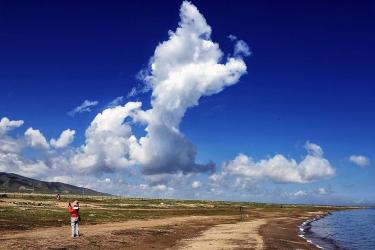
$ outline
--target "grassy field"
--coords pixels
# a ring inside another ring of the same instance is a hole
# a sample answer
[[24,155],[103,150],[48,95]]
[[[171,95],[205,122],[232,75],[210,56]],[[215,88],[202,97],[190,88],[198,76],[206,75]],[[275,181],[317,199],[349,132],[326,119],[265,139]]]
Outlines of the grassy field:
[[[68,202],[78,199],[81,204],[81,210],[82,224],[94,224],[106,222],[117,222],[136,219],[145,219],[162,218],[175,216],[214,215],[223,215],[240,216],[240,208],[242,206],[247,216],[255,216],[258,211],[274,213],[274,212],[283,213],[289,216],[302,211],[319,211],[321,207],[269,204],[238,202],[212,201],[186,200],[128,198],[108,196],[62,196],[60,201],[57,201],[53,195],[42,195],[8,194],[6,195],[0,195],[0,231],[9,230],[25,230],[40,227],[60,226],[69,224],[69,215],[67,211]],[[332,207],[329,209],[341,209]]]
[[[63,195],[60,201],[56,200],[54,195],[22,194],[0,194],[0,249],[152,249],[176,249],[187,244],[198,244],[199,249],[206,249],[205,245],[217,244],[220,249],[254,249],[256,244],[260,244],[265,249],[313,249],[309,243],[298,236],[298,227],[304,221],[329,212],[349,208],[343,207],[298,205],[266,204],[247,202],[208,201],[200,200],[149,199],[139,198],[130,198],[110,196],[71,196]],[[70,216],[67,210],[68,202],[80,200],[81,209],[82,237],[71,239],[70,234]],[[240,215],[240,207],[243,212]]]

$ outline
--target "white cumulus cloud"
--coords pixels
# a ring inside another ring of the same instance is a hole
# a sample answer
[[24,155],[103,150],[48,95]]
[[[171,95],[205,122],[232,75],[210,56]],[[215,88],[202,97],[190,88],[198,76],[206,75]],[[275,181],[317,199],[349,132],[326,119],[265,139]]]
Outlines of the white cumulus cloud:
[[241,58],[229,58],[223,63],[223,54],[218,45],[211,40],[211,28],[196,7],[185,0],[180,9],[180,21],[177,30],[169,33],[169,40],[163,42],[158,45],[150,62],[150,73],[145,76],[145,80],[150,86],[152,90],[152,108],[142,113],[138,120],[146,124],[146,135],[138,140],[132,147],[131,155],[142,165],[144,173],[149,174],[182,172],[186,173],[212,170],[213,163],[199,164],[195,162],[196,150],[192,143],[188,141],[179,129],[180,123],[188,108],[198,105],[199,99],[203,96],[208,96],[219,92],[227,86],[235,84],[246,71],[246,65]]
[[116,169],[121,169],[134,164],[129,155],[129,148],[131,143],[135,140],[129,124],[124,123],[125,119],[133,116],[139,109],[142,103],[136,102],[129,102],[125,105],[107,109],[97,115],[91,123],[85,134],[86,137],[85,144],[80,147],[77,152],[72,158],[72,162],[77,168],[86,172],[108,171],[112,171]]
[[370,163],[370,159],[368,157],[361,155],[352,155],[349,157],[349,161],[361,167],[365,167],[369,165]]
[[[162,174],[172,174],[210,171],[214,168],[214,163],[198,164],[195,159],[197,152],[195,147],[183,134],[180,130],[180,124],[187,110],[197,105],[201,97],[210,95],[220,92],[226,87],[237,83],[241,76],[246,73],[246,65],[241,57],[230,57],[225,60],[219,45],[211,40],[211,27],[207,24],[205,19],[195,6],[184,0],[180,10],[180,22],[175,32],[170,31],[168,40],[159,44],[150,60],[150,67],[139,76],[152,91],[151,108],[147,110],[141,110],[141,102],[129,102],[123,106],[110,107],[97,115],[86,132],[86,142],[72,158],[72,163],[81,170],[97,172],[112,171],[116,169],[123,169],[129,166],[140,165],[143,173],[151,175]],[[145,136],[138,138],[132,133],[131,126],[136,123],[145,126]]]
[[37,129],[34,129],[31,127],[27,129],[24,135],[28,145],[34,148],[48,149],[49,147],[49,145],[46,139],[42,133]]
[[[121,188],[126,187],[145,190],[150,195],[161,193],[168,195],[175,193],[175,187],[187,187],[191,189],[197,189],[203,186],[202,181],[192,181],[195,177],[202,178],[199,173],[213,170],[215,165],[211,162],[200,163],[196,161],[197,150],[180,129],[180,125],[188,109],[197,106],[202,97],[213,95],[238,82],[240,78],[247,70],[243,57],[249,55],[250,51],[246,43],[236,38],[232,55],[225,55],[211,37],[211,28],[204,17],[194,5],[184,0],[180,9],[180,21],[176,30],[170,31],[168,39],[159,43],[150,59],[148,68],[138,74],[145,86],[132,91],[131,96],[147,90],[151,91],[150,105],[146,104],[149,109],[142,109],[142,102],[129,102],[123,105],[124,97],[117,97],[101,112],[97,114],[86,130],[84,143],[76,148],[67,147],[74,139],[75,131],[70,129],[63,131],[58,138],[51,139],[49,143],[43,134],[30,126],[19,141],[5,136],[0,138],[4,142],[0,146],[0,169],[18,173],[28,176],[49,177],[54,176],[58,179],[78,183],[82,172],[87,173],[85,181],[80,184],[93,184],[95,179],[100,187],[114,187],[118,184]],[[118,182],[113,176],[118,170],[121,176],[123,170],[135,171],[141,180],[145,180],[148,184],[130,185]],[[30,147],[49,150],[37,151],[34,157],[43,160],[30,160],[22,157],[22,145],[25,141]],[[13,121],[3,118],[0,123],[0,135],[22,125],[24,121]],[[82,104],[70,111],[70,115],[91,111],[98,101],[85,100]],[[138,126],[137,130],[144,128],[144,133],[134,134],[133,127]],[[239,175],[235,182],[245,187]],[[315,178],[314,174],[310,173],[306,175]],[[215,193],[221,192],[218,188]]]
[[0,136],[0,152],[13,153],[19,153],[23,147],[23,145],[20,141],[10,137],[1,138]]
[[30,177],[34,177],[43,175],[48,175],[49,168],[47,166],[43,161],[39,160],[35,160],[33,161],[24,159],[22,156],[17,153],[5,152],[1,152],[0,150],[0,172],[9,172],[18,174]]
[[13,129],[17,128],[23,125],[24,121],[22,120],[10,120],[9,118],[5,117],[3,117],[0,121],[0,136],[3,135],[4,135],[9,131]]
[[[227,175],[234,176],[243,180],[252,182],[267,179],[277,183],[308,183],[323,179],[327,179],[335,175],[335,168],[331,165],[327,159],[323,158],[323,152],[318,145],[307,142],[305,147],[308,153],[302,161],[298,162],[293,159],[289,159],[282,155],[278,154],[270,158],[257,161],[255,161],[250,157],[240,153],[236,158],[231,161],[224,163],[222,175]],[[219,178],[216,175],[215,178]]]
[[11,136],[7,135],[8,132],[23,125],[24,121],[22,120],[11,120],[7,117],[3,117],[0,121],[0,152],[5,153],[18,153],[22,150],[23,144],[20,140],[12,138]]
[[75,130],[68,129],[66,130],[65,130],[61,133],[59,138],[57,139],[52,138],[50,141],[51,146],[55,148],[63,148],[67,146],[74,140]]

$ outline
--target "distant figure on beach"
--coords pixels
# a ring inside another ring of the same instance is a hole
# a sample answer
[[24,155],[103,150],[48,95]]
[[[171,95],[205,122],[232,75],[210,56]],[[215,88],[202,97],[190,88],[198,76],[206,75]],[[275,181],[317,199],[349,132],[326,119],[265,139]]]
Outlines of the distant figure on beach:
[[68,212],[70,213],[71,221],[71,235],[74,239],[74,237],[78,237],[80,236],[79,231],[79,224],[80,220],[79,209],[79,203],[77,200],[72,203],[73,204],[69,203],[68,208]]
[[56,200],[59,201],[60,201],[60,197],[61,198],[59,193],[57,193],[56,196]]

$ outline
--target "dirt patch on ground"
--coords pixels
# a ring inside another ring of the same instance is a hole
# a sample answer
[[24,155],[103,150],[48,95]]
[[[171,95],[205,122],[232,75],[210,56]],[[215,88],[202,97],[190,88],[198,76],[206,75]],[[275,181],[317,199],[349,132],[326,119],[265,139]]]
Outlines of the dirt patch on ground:
[[186,250],[189,249],[246,249],[263,249],[263,240],[258,231],[260,226],[266,223],[266,219],[259,219],[255,220],[249,221],[229,224],[223,224],[217,225],[205,231],[198,237],[184,240],[180,242],[180,246],[177,248]]

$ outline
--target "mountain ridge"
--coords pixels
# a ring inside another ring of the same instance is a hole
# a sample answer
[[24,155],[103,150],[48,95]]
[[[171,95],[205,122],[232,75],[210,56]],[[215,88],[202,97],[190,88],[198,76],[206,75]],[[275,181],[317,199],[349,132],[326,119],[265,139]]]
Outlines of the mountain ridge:
[[34,193],[53,194],[57,193],[62,194],[83,195],[81,194],[90,195],[110,195],[105,193],[104,193],[90,189],[76,186],[70,184],[59,182],[51,182],[43,181],[23,176],[17,174],[4,172],[0,172],[0,191],[12,193],[17,192],[25,192],[29,193],[34,192]]

